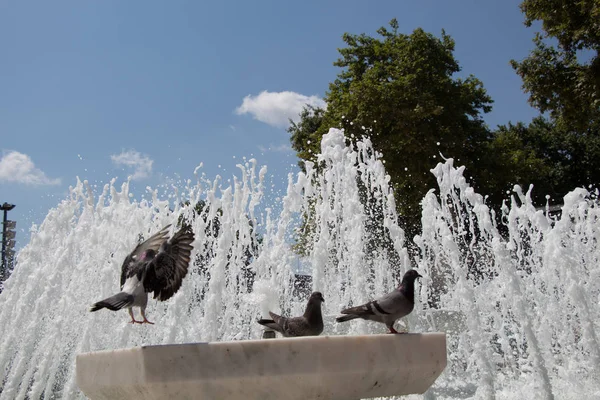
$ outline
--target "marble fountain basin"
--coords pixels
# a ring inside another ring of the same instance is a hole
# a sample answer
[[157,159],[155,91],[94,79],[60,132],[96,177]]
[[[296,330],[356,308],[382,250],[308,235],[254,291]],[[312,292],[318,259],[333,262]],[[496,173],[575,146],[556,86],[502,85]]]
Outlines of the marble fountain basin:
[[425,392],[446,367],[446,336],[442,333],[420,334],[390,334],[359,336],[328,336],[148,346],[126,349],[94,352],[76,355],[76,377],[79,388],[91,399],[228,399],[261,400],[313,399],[344,400],[421,393]]

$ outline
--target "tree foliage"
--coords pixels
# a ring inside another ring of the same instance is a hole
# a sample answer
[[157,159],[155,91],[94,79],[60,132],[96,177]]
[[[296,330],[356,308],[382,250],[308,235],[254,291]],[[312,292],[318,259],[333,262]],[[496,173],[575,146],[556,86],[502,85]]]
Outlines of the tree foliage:
[[546,167],[540,177],[532,176],[531,181],[536,183],[538,195],[549,194],[557,201],[574,187],[596,185],[600,180],[600,4],[597,0],[524,0],[521,5],[526,25],[530,26],[537,21],[541,22],[542,32],[535,35],[534,41],[535,47],[527,58],[520,62],[511,61],[513,67],[523,80],[523,87],[529,94],[530,103],[548,116],[534,119],[529,126],[519,124],[499,128],[499,138],[516,137],[528,149],[542,159]]
[[[546,195],[549,195],[553,203],[560,203],[564,195],[576,187],[596,185],[600,182],[600,136],[593,134],[583,134],[567,129],[554,121],[541,117],[537,117],[528,125],[521,123],[498,127],[495,139],[491,145],[491,149],[502,162],[496,168],[500,177],[513,177],[515,183],[535,185],[534,200],[539,204],[544,204]],[[506,182],[503,187],[508,187],[510,182]],[[589,128],[598,131],[598,127]],[[495,181],[494,185],[502,186]]]
[[526,17],[525,25],[530,26],[536,21],[541,21],[543,33],[537,33],[534,39],[535,48],[527,58],[520,62],[511,61],[512,65],[523,80],[523,87],[530,94],[529,102],[543,113],[548,112],[561,128],[583,132],[598,124],[600,112],[600,2],[596,0],[525,0],[520,6]]
[[[479,170],[476,166],[490,141],[490,133],[481,116],[490,111],[492,101],[479,80],[472,75],[464,78],[455,77],[461,69],[453,54],[455,44],[451,37],[444,32],[438,37],[418,29],[409,34],[400,34],[396,20],[391,20],[389,29],[385,27],[378,29],[379,39],[364,35],[346,34],[342,37],[347,46],[338,50],[341,56],[334,64],[342,69],[326,95],[327,110],[306,108],[299,123],[290,125],[292,145],[301,159],[310,160],[318,153],[320,140],[330,127],[343,127],[348,138],[370,134],[375,150],[381,152],[395,192],[400,214],[406,223],[405,227],[419,225],[420,202],[427,191],[436,185],[430,170],[441,160],[441,155],[457,159],[473,173]],[[484,180],[475,178],[478,183],[485,184]]]
[[417,28],[410,34],[399,33],[397,21],[392,20],[389,27],[379,28],[377,37],[349,34],[342,36],[346,46],[339,49],[340,57],[335,63],[341,70],[325,96],[327,109],[305,107],[299,123],[292,123],[289,129],[293,146],[301,160],[313,160],[319,150],[320,140],[330,127],[344,127],[348,140],[369,134],[376,150],[381,152],[395,192],[399,212],[410,237],[420,222],[420,202],[427,190],[436,186],[430,170],[443,157],[453,157],[458,165],[465,165],[477,191],[489,197],[489,205],[499,207],[515,183],[528,189],[530,183],[535,186],[533,197],[536,204],[543,205],[548,194],[555,203],[574,187],[596,185],[600,180],[600,2],[596,0],[525,0],[521,5],[528,25],[541,20],[543,31],[534,38],[535,48],[525,60],[511,63],[523,80],[523,86],[530,96],[530,103],[544,114],[528,124],[519,123],[500,126],[491,132],[481,117],[491,110],[492,101],[479,80],[472,75],[459,77],[460,65],[453,55],[455,42],[444,32],[438,37]]
[[[322,131],[323,121],[324,109],[307,104],[303,109],[300,115],[300,121],[297,123],[290,119],[290,126],[287,130],[291,135],[292,148],[296,150],[298,157],[302,160],[312,160],[318,152],[318,146],[320,142],[317,131]],[[304,170],[304,164],[301,160],[298,165]]]

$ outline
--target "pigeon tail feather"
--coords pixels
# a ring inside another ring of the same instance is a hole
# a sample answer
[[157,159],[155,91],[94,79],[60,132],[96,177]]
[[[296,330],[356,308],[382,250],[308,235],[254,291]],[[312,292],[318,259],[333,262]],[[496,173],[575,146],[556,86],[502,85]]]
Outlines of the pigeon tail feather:
[[130,294],[123,292],[119,293],[96,303],[91,307],[90,311],[93,312],[101,309],[106,308],[113,311],[116,311],[133,304],[134,296]]
[[257,322],[262,325],[269,328],[277,331],[281,331],[281,328],[274,320],[270,319],[259,319]]
[[359,315],[353,314],[350,314],[342,316],[336,318],[336,321],[339,322],[343,322],[355,319],[360,317]]

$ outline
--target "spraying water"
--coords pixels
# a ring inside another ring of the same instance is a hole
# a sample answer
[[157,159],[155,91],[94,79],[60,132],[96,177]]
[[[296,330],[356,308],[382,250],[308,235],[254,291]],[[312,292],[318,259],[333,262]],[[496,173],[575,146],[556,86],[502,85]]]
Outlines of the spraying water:
[[[578,399],[600,397],[600,275],[598,241],[600,234],[600,214],[594,194],[579,188],[566,196],[561,218],[555,221],[533,207],[529,195],[518,188],[511,204],[503,208],[503,226],[495,226],[495,216],[450,160],[433,169],[440,188],[427,194],[423,200],[422,235],[413,239],[421,254],[411,259],[403,230],[398,226],[395,202],[384,167],[368,138],[348,147],[342,131],[332,129],[323,139],[319,160],[288,180],[287,192],[279,204],[264,204],[266,168],[258,168],[255,159],[239,167],[240,172],[231,185],[223,185],[219,177],[211,182],[201,178],[172,194],[173,202],[159,200],[155,190],[149,200],[136,201],[129,193],[129,184],[108,183],[97,196],[86,183],[78,181],[67,199],[50,211],[42,224],[32,230],[30,242],[19,254],[17,267],[0,296],[0,399],[83,398],[75,383],[75,354],[83,352],[158,344],[253,339],[260,338],[263,329],[254,321],[270,311],[301,315],[307,298],[294,285],[294,272],[300,256],[311,269],[312,289],[324,292],[325,331],[328,335],[382,333],[382,326],[362,321],[336,325],[332,319],[343,307],[372,299],[392,290],[406,270],[416,265],[425,278],[417,289],[415,310],[407,320],[412,332],[443,331],[448,332],[448,368],[424,397],[428,399],[477,398]],[[155,326],[130,325],[126,311],[88,313],[89,305],[117,290],[122,260],[137,244],[168,224],[190,223],[195,233],[193,263],[180,291],[166,303],[150,302],[147,312]]]

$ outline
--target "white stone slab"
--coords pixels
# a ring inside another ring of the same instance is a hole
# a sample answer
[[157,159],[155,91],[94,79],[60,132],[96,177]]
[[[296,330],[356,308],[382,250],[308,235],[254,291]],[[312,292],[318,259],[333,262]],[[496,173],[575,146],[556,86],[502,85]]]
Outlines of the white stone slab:
[[78,355],[76,363],[77,384],[90,399],[158,399],[295,400],[319,399],[344,400],[417,393],[423,393],[430,387],[446,366],[446,335],[441,333],[420,334],[349,336],[331,336],[153,346],[82,354]]

